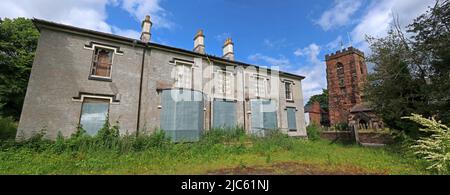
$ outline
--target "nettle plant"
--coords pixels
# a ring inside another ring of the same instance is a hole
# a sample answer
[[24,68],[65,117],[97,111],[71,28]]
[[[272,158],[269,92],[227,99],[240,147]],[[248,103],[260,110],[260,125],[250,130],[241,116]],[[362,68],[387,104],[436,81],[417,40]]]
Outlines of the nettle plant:
[[427,161],[432,164],[427,169],[435,170],[440,174],[444,174],[449,173],[450,163],[450,128],[438,121],[433,118],[429,119],[425,118],[420,115],[416,114],[412,114],[412,116],[402,118],[408,119],[417,123],[424,127],[419,130],[423,132],[428,136],[424,136],[417,140],[411,147],[414,151],[414,153]]

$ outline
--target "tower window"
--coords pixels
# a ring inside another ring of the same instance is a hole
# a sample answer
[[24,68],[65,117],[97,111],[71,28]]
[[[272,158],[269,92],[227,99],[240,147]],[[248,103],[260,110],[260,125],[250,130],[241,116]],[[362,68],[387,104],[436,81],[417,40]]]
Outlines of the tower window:
[[363,62],[361,60],[360,63],[360,70],[361,74],[364,74],[363,66]]
[[345,86],[345,82],[344,77],[345,77],[344,72],[344,67],[342,63],[338,63],[337,66],[337,76],[339,81],[339,85],[340,87],[344,87]]

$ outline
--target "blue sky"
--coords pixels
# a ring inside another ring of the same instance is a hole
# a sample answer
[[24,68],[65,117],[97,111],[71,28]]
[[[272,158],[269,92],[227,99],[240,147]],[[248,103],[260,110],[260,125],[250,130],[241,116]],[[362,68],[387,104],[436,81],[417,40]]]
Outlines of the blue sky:
[[367,53],[371,53],[364,39],[365,35],[378,36],[385,35],[392,21],[393,15],[398,15],[401,24],[405,26],[434,3],[434,0],[317,0],[313,1],[301,0],[284,0],[280,1],[268,0],[62,0],[58,1],[50,0],[2,0],[0,7],[0,17],[26,17],[30,18],[35,17],[72,25],[134,38],[138,38],[140,34],[140,23],[146,14],[151,15],[154,25],[152,31],[152,41],[163,44],[190,50],[193,48],[193,36],[199,28],[203,29],[206,36],[205,44],[207,53],[221,57],[223,41],[230,36],[235,44],[235,55],[237,60],[264,66],[279,66],[281,70],[302,75],[307,77],[303,83],[303,91],[306,101],[312,95],[320,93],[322,88],[326,88],[326,81],[324,55],[341,48],[341,43],[345,46],[353,45]]

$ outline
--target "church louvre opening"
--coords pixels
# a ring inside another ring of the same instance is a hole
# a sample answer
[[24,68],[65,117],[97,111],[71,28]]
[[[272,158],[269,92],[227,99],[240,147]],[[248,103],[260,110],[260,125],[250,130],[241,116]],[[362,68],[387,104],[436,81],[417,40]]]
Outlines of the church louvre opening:
[[173,142],[192,142],[199,141],[201,135],[203,131],[204,117],[204,100],[203,93],[191,90],[175,89],[168,90],[162,90],[162,95],[161,127],[167,136],[171,138]]

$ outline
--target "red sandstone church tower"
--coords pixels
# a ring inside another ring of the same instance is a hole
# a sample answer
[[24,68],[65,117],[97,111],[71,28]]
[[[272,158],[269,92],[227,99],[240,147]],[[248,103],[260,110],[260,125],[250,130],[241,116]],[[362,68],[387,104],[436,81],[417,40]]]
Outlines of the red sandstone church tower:
[[334,54],[326,55],[326,63],[327,77],[329,96],[329,118],[331,126],[341,123],[349,123],[349,117],[355,109],[360,109],[355,111],[361,111],[360,107],[363,107],[362,92],[362,88],[367,76],[367,67],[365,61],[364,53],[350,46],[349,48],[338,51]]

